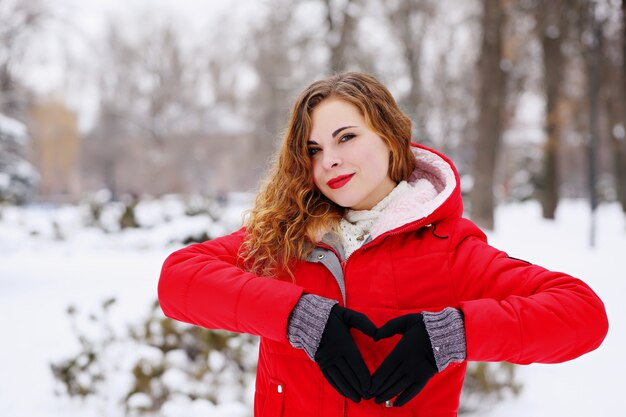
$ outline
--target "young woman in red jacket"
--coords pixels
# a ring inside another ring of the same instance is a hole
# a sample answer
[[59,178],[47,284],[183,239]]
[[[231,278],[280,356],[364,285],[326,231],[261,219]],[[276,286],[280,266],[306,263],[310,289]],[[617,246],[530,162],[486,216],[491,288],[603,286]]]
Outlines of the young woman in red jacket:
[[167,317],[209,328],[254,334],[261,337],[255,396],[254,416],[456,416],[467,361],[507,361],[518,364],[564,362],[599,347],[609,328],[603,303],[585,283],[564,273],[554,272],[512,257],[488,245],[485,235],[463,215],[458,173],[449,159],[435,151],[411,142],[411,123],[382,84],[367,74],[350,72],[312,83],[296,100],[283,141],[244,228],[230,235],[181,249],[170,255],[164,263],[158,289],[160,305]]

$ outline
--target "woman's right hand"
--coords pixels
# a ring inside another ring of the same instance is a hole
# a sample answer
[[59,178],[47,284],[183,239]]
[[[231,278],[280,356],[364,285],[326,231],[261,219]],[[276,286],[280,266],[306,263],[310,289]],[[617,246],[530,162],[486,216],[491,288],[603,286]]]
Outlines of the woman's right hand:
[[371,377],[368,369],[350,333],[351,328],[357,329],[373,338],[378,328],[364,314],[345,308],[335,304],[331,310],[318,347],[314,359],[319,366],[324,376],[333,387],[342,395],[358,403],[363,398],[367,399],[371,398],[369,392]]

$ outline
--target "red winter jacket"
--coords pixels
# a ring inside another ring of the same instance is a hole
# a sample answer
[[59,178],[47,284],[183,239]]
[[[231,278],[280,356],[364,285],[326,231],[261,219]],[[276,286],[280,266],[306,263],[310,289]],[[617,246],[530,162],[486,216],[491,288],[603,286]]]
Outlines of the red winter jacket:
[[[338,394],[324,379],[318,367],[303,351],[292,347],[285,336],[289,314],[304,291],[339,300],[341,304],[365,314],[379,327],[392,318],[411,312],[439,311],[446,307],[456,307],[464,312],[468,361],[507,361],[520,364],[561,362],[575,358],[598,347],[606,335],[608,324],[603,303],[585,283],[563,273],[553,272],[511,257],[487,244],[486,236],[471,222],[463,218],[458,174],[450,161],[438,152],[414,144],[417,167],[410,181],[412,191],[399,196],[383,211],[370,232],[372,239],[354,252],[345,262],[339,258],[341,249],[321,241],[309,258],[298,262],[294,270],[295,284],[288,277],[268,278],[260,277],[236,267],[237,253],[244,237],[244,229],[214,240],[192,245],[171,254],[164,263],[158,287],[160,305],[167,317],[208,328],[250,333],[261,337],[256,384],[254,415],[264,417],[287,416],[309,417],[362,416],[456,416],[467,363],[452,364],[431,379],[418,396],[402,407],[387,408],[368,399],[356,404]],[[354,330],[354,338],[372,374],[400,337],[376,342]],[[435,198],[426,198],[419,181],[429,181],[438,192]]]

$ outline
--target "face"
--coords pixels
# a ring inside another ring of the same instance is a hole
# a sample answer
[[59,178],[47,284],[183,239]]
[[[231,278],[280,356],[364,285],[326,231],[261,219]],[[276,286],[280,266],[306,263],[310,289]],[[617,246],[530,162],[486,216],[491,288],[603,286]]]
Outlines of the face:
[[312,163],[312,172],[315,185],[325,196],[338,205],[356,210],[370,209],[391,192],[396,184],[388,175],[390,150],[383,140],[366,125],[364,117],[354,105],[336,98],[329,98],[318,104],[311,113],[312,123],[311,135],[308,141],[308,150]]

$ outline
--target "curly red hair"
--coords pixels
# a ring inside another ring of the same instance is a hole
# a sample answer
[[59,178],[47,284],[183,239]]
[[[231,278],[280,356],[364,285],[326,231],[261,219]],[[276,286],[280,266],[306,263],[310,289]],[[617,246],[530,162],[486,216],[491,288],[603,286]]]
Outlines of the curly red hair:
[[314,108],[324,100],[332,97],[340,99],[355,106],[363,115],[367,125],[386,143],[390,150],[389,177],[396,182],[408,179],[415,167],[415,159],[410,149],[412,121],[399,108],[395,100],[386,87],[371,75],[357,72],[345,72],[311,83],[296,99],[291,110],[289,121],[279,148],[272,161],[270,169],[260,189],[246,224],[246,238],[242,247],[243,266],[247,270],[261,276],[273,276],[286,271],[290,276],[292,261],[306,258],[315,243],[325,232],[333,231],[344,214],[345,208],[336,204],[323,195],[313,183],[312,167],[307,145],[312,126],[311,115]]

